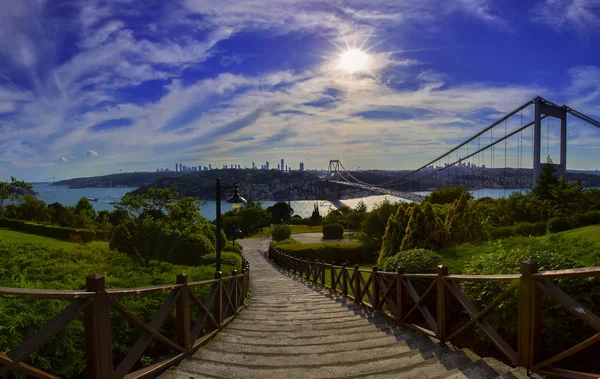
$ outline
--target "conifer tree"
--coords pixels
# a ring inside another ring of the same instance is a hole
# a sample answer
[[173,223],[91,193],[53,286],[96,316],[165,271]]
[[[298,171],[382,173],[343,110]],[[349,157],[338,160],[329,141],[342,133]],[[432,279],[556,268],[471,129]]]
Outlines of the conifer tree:
[[400,250],[408,250],[417,248],[434,249],[439,246],[440,235],[444,226],[441,221],[437,216],[430,203],[426,202],[412,208],[406,231]]
[[478,212],[469,205],[467,196],[463,195],[458,201],[457,199],[450,208],[446,218],[445,225],[447,236],[446,244],[454,245],[477,240],[482,238],[484,234],[483,224],[480,216]]
[[396,214],[389,217],[386,229],[385,234],[382,240],[382,246],[378,260],[378,263],[385,258],[396,254],[400,249],[401,244],[404,237],[409,218],[411,205],[403,202],[398,208]]

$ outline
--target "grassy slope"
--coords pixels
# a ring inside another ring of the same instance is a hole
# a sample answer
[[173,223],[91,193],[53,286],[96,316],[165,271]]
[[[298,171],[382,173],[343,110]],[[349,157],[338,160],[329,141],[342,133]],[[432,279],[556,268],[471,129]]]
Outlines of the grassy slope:
[[[59,240],[47,237],[31,234],[0,228],[0,235],[4,241],[11,243],[33,243],[52,248],[57,248],[71,251],[77,248],[80,245],[67,241]],[[85,246],[103,248],[108,248],[108,242],[104,241],[95,241],[85,244]]]
[[[440,250],[439,252],[442,257],[442,262],[448,266],[451,273],[457,273],[462,272],[466,262],[474,255],[491,253],[501,248],[508,250],[519,247],[532,247],[537,246],[542,242],[548,242],[552,236],[563,237],[569,239],[580,239],[596,245],[600,248],[600,224],[586,227],[579,228],[551,235],[547,235],[540,237],[528,237],[518,236],[496,241],[473,244],[469,243],[450,248]],[[600,265],[594,257],[584,257],[579,258],[587,265]]]

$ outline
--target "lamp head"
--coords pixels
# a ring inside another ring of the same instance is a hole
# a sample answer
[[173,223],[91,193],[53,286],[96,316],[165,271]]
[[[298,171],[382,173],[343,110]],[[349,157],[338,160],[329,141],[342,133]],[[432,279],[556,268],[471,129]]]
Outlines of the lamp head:
[[237,209],[241,208],[242,204],[246,203],[247,201],[240,194],[237,186],[237,182],[235,182],[234,187],[234,191],[233,196],[229,199],[226,202],[232,204],[232,209]]

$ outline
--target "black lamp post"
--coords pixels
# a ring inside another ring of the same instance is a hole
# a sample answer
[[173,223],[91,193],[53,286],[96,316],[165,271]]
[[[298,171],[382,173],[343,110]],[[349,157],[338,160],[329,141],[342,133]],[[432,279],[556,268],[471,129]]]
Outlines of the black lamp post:
[[221,239],[220,239],[222,227],[221,222],[221,198],[224,193],[228,190],[233,189],[233,196],[226,201],[231,204],[234,209],[240,208],[246,201],[240,194],[237,186],[237,182],[234,180],[234,187],[227,187],[223,188],[221,184],[221,179],[217,177],[216,184],[216,226],[217,230],[216,232],[217,236],[216,241],[216,271],[219,272],[221,271],[221,253],[223,248]]

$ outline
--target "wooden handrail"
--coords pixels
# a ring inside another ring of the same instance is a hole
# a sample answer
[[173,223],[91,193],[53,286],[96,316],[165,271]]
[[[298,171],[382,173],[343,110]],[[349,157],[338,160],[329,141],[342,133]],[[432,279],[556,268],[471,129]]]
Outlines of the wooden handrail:
[[[437,338],[442,341],[451,341],[471,328],[477,327],[486,335],[508,361],[544,375],[577,378],[599,377],[597,374],[567,370],[554,365],[596,343],[600,343],[600,318],[563,292],[548,280],[600,276],[600,267],[579,268],[538,272],[536,262],[531,260],[521,263],[521,274],[483,275],[449,275],[445,266],[440,266],[438,274],[406,273],[401,266],[394,272],[384,272],[375,267],[371,270],[360,269],[357,264],[353,267],[328,265],[331,286],[326,284],[324,277],[312,273],[322,264],[283,253],[271,245],[268,255],[283,268],[321,287],[351,299],[358,304],[385,315],[420,333]],[[574,346],[551,357],[542,357],[542,292],[546,294],[598,333]],[[486,317],[516,291],[518,299],[518,319],[517,347],[512,346],[487,322]],[[459,282],[496,283],[500,290],[499,294],[482,309],[477,309],[459,286]],[[452,301],[466,311],[468,319],[452,331]],[[419,293],[411,280],[431,279],[427,289]],[[418,315],[422,318],[421,325],[409,320]],[[435,303],[435,313],[428,308]],[[407,299],[413,300],[410,305]]]
[[[72,301],[62,312],[47,323],[37,332],[6,354],[0,354],[0,376],[12,370],[41,378],[57,378],[51,374],[24,363],[26,359],[83,312],[84,318],[85,348],[87,377],[94,379],[139,378],[157,373],[169,366],[192,354],[197,348],[203,345],[236,316],[245,305],[249,287],[249,266],[247,261],[243,260],[241,275],[235,269],[232,275],[223,277],[220,272],[215,275],[215,279],[188,283],[186,274],[178,274],[176,284],[163,285],[124,289],[106,289],[103,275],[89,275],[86,280],[86,291],[68,290],[48,290],[0,287],[0,298],[33,299],[55,299]],[[126,356],[116,367],[113,363],[111,315],[113,309],[142,331],[142,335]],[[149,295],[161,292],[170,292],[165,301],[149,323],[145,321],[118,301],[121,297]],[[142,369],[131,371],[152,340],[162,343],[175,352],[173,355]],[[162,334],[160,330],[173,308],[176,316],[175,322],[177,339],[173,340]],[[209,296],[204,300],[199,299],[191,288],[210,285]],[[191,307],[198,309],[198,317],[195,321],[191,319]],[[211,324],[206,326],[207,320]]]

